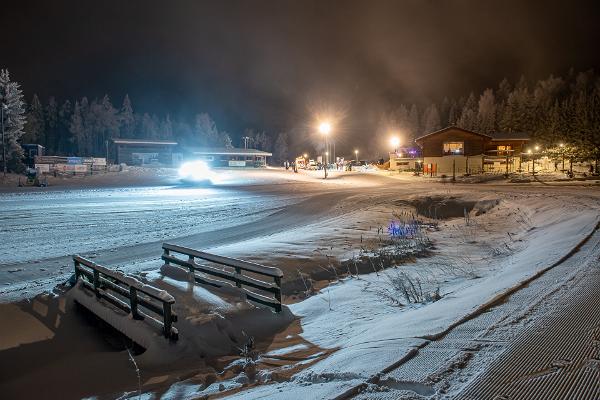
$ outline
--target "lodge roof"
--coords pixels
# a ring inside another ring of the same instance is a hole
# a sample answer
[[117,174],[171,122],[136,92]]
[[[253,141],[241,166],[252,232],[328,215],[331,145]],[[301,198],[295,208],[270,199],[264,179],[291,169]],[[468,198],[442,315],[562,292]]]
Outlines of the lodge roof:
[[116,144],[126,144],[133,145],[137,144],[139,145],[162,146],[174,146],[178,144],[177,142],[173,141],[158,140],[144,139],[138,139],[116,138],[112,138],[112,142]]
[[255,149],[237,148],[229,148],[221,147],[217,148],[202,147],[200,148],[189,148],[188,151],[193,154],[198,155],[231,155],[266,156],[272,156],[272,153]]
[[419,141],[431,136],[439,134],[445,132],[449,130],[457,130],[468,133],[488,138],[492,138],[492,136],[472,131],[455,126],[449,126],[447,127],[427,134],[415,139],[415,141]]
[[506,141],[514,140],[523,141],[527,141],[531,140],[531,136],[527,133],[523,132],[495,132],[491,134],[492,138],[492,141],[497,141],[501,140]]

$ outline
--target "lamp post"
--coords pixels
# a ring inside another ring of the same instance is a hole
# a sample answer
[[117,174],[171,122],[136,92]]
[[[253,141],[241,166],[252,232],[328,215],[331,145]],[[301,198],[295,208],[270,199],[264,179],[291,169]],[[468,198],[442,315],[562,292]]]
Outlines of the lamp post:
[[2,142],[3,156],[2,161],[3,159],[3,175],[4,179],[6,178],[7,170],[6,149],[5,137],[4,118],[4,112],[8,107],[4,102],[0,102],[0,122],[2,134]]
[[[533,161],[532,166],[533,164],[532,174],[535,175],[535,158],[533,158]],[[530,157],[531,157],[532,151],[531,149],[528,149],[527,152],[529,156]]]
[[[392,136],[390,140],[390,142],[394,150],[394,154],[396,155],[397,154],[397,150],[400,144],[400,139],[396,136]],[[389,169],[391,172],[392,168],[392,158],[390,154],[390,164]],[[394,164],[395,166],[395,161]]]
[[325,160],[324,177],[326,180],[327,176],[327,171],[329,163],[328,154],[329,156],[328,145],[328,134],[330,133],[331,129],[331,124],[328,122],[323,122],[319,125],[319,129],[320,133],[324,135],[325,145],[325,150],[326,148],[325,155]]
[[564,173],[565,168],[564,164],[565,160],[564,151],[564,143],[560,143],[559,146],[561,150],[562,162],[562,170],[560,170]]
[[354,151],[355,155],[357,164],[358,164],[358,152],[359,152],[357,149]]

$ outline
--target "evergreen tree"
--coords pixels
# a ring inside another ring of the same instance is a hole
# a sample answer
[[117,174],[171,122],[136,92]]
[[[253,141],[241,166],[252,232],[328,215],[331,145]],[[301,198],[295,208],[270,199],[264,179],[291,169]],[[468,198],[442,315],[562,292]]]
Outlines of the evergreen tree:
[[435,104],[431,104],[425,111],[423,120],[424,120],[423,131],[424,135],[441,129],[441,125],[439,113]]
[[126,138],[135,138],[135,120],[132,106],[131,101],[127,93],[124,98],[122,106],[119,112],[118,117],[120,125],[120,136]]
[[57,151],[59,139],[58,127],[58,105],[55,98],[52,95],[48,100],[45,111],[46,133],[46,148],[48,152],[53,153]]
[[22,137],[22,142],[40,144],[45,146],[47,141],[46,140],[45,123],[43,107],[36,93],[34,94],[31,102],[27,109],[26,115],[27,121],[24,127],[24,133]]
[[413,104],[408,115],[407,128],[408,137],[407,143],[414,144],[414,140],[421,135],[422,131],[420,127],[420,123],[418,110],[416,105]]
[[458,127],[476,132],[478,130],[477,111],[477,104],[474,93],[471,92],[465,103],[463,107],[459,118],[457,122]]
[[201,146],[219,146],[219,139],[220,135],[215,123],[207,113],[203,113],[196,115],[195,134],[196,139],[197,143]]
[[22,92],[18,83],[10,80],[10,75],[8,70],[0,70],[0,105],[3,109],[1,115],[5,116],[2,121],[4,128],[5,139],[1,146],[6,146],[6,160],[2,158],[2,169],[4,169],[5,163],[8,170],[16,172],[21,172],[24,168],[22,163],[23,151],[18,142],[24,132],[24,125],[26,120],[25,113],[25,105]]
[[169,114],[167,114],[164,120],[161,122],[160,127],[161,138],[166,139],[172,139],[173,137],[173,125]]
[[71,118],[73,111],[71,103],[69,100],[66,100],[61,107],[58,114],[58,137],[57,154],[66,154],[70,155],[74,153],[74,140],[73,136],[70,131]]
[[274,150],[273,155],[276,161],[282,163],[288,159],[288,138],[286,133],[279,133],[275,142]]
[[479,99],[478,106],[478,126],[479,132],[486,134],[492,133],[495,129],[496,107],[495,99],[494,94],[492,89],[486,89]]
[[72,135],[72,143],[73,141],[72,149],[76,154],[80,155],[84,154],[86,147],[86,133],[84,123],[84,118],[82,114],[82,108],[80,102],[76,101],[72,112],[70,125],[69,130]]

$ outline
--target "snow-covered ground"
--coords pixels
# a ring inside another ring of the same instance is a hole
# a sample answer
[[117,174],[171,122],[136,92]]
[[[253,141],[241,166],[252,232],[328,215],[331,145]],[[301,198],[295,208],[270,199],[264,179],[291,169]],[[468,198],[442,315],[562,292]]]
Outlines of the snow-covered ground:
[[[295,174],[277,171],[262,171],[246,176],[247,187],[239,181],[218,189],[177,189],[169,187],[2,195],[2,201],[43,224],[45,219],[30,208],[37,203],[57,214],[48,218],[47,227],[57,225],[62,233],[70,231],[64,215],[72,216],[74,233],[69,243],[55,238],[46,250],[22,251],[26,263],[0,262],[0,279],[18,286],[20,271],[8,272],[16,268],[36,268],[24,281],[47,278],[53,274],[64,280],[68,272],[56,268],[46,258],[82,251],[70,249],[75,246],[93,254],[103,263],[137,273],[169,290],[183,292],[179,296],[190,317],[217,313],[229,320],[218,329],[236,336],[245,322],[232,322],[246,311],[222,293],[190,291],[173,277],[158,276],[160,241],[167,238],[172,242],[283,268],[290,311],[299,319],[290,325],[262,335],[254,377],[240,367],[238,354],[172,371],[163,364],[162,373],[143,367],[142,390],[145,398],[184,398],[214,394],[245,398],[333,398],[370,380],[449,328],[566,255],[598,223],[600,193],[594,188],[526,184],[448,185],[406,175],[388,177],[381,173],[336,173],[326,182],[315,172]],[[388,223],[415,213],[415,207],[421,209],[424,233],[434,246],[427,257],[408,258],[397,267],[352,277],[329,271],[329,265],[372,252],[386,235]],[[3,348],[18,358],[18,345],[52,343],[58,335],[52,324],[35,325],[40,313],[25,306],[4,305],[1,311],[18,317],[17,331],[8,334]],[[420,281],[426,295],[438,292],[440,297],[416,304],[409,303],[392,283],[403,272]],[[301,275],[315,280],[316,294],[308,297],[295,284]],[[127,232],[138,228],[127,223],[139,217],[147,222],[133,236],[141,243],[130,247]],[[21,244],[32,248],[37,237],[35,224],[29,224]],[[116,379],[111,393],[126,392],[137,398],[137,390]],[[52,205],[60,199],[74,204],[65,212]],[[19,339],[18,327],[32,326],[27,337]],[[99,239],[91,233],[103,229],[111,239]],[[48,287],[43,285],[38,289],[26,288],[29,297]],[[15,228],[19,224],[6,217],[2,224]],[[428,217],[441,217],[446,209],[453,218],[434,220]],[[14,389],[10,382],[0,380],[0,388]],[[17,382],[27,382],[27,368]],[[5,289],[4,298],[9,300],[14,292]],[[216,319],[201,329],[214,329]],[[99,360],[98,350],[93,350],[91,360]],[[125,362],[115,373],[131,368]],[[9,255],[14,249],[7,246],[3,253]],[[111,360],[129,359],[120,354]],[[144,365],[144,355],[135,357]],[[27,201],[20,205],[18,195]],[[109,227],[101,226],[105,219]]]

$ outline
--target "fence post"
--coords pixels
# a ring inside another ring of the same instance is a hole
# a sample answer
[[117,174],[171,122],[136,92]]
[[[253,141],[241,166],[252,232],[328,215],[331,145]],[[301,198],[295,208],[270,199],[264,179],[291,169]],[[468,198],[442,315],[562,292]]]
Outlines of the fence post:
[[167,302],[163,302],[163,309],[164,335],[166,338],[170,338],[171,334],[172,320],[171,305],[172,304]]
[[[169,256],[170,254],[169,250],[164,248],[163,249],[163,255],[165,256]],[[169,265],[169,261],[168,260],[164,260],[165,265]]]
[[194,256],[190,255],[188,255],[188,261],[189,265],[188,265],[190,273],[191,274],[193,275],[194,273],[194,266],[195,260]]
[[275,277],[274,279],[277,286],[277,290],[274,294],[277,301],[278,299],[279,304],[277,304],[275,308],[276,312],[281,312],[282,308],[281,291],[281,278],[279,277]]
[[135,287],[131,286],[129,287],[130,299],[130,307],[133,320],[134,319],[141,319],[141,318],[138,312],[138,302],[137,291]]
[[94,289],[96,296],[96,297],[100,297],[99,287],[100,285],[100,280],[99,271],[95,269],[93,269],[93,279]]
[[[241,268],[237,267],[235,267],[236,274],[238,275],[242,275],[242,271]],[[240,288],[242,287],[241,282],[237,279],[237,275],[236,277],[236,285],[239,289]]]
[[76,260],[74,260],[75,274],[76,282],[79,278],[80,273],[79,270],[79,262]]

